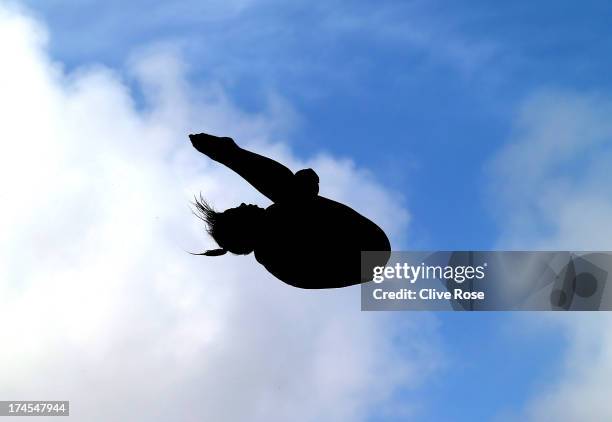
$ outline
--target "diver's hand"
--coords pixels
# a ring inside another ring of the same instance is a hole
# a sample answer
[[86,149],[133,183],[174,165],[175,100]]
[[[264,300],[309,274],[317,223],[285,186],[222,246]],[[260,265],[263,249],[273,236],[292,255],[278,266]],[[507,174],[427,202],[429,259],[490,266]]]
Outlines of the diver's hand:
[[204,133],[200,133],[198,134],[190,134],[189,138],[195,149],[215,160],[224,155],[237,146],[233,139],[228,137],[219,137]]

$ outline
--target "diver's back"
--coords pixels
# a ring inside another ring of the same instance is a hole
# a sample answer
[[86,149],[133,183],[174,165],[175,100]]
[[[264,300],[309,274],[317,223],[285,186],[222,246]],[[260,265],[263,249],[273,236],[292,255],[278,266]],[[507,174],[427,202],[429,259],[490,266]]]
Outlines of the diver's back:
[[360,252],[364,250],[375,250],[390,251],[390,243],[384,232],[374,223],[349,207],[324,197],[317,196],[306,200],[280,203],[270,206],[266,211],[265,225],[261,239],[255,250],[255,258],[270,272],[283,281],[294,286],[304,288],[327,288],[342,287],[363,282],[360,272]]

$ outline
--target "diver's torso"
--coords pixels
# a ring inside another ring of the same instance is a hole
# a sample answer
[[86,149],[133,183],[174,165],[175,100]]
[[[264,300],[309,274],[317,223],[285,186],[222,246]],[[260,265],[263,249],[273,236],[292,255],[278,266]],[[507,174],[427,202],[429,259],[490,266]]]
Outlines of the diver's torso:
[[360,251],[365,250],[390,250],[389,242],[383,231],[374,223],[350,208],[333,200],[318,196],[308,200],[274,204],[266,210],[265,222],[255,252],[256,259],[278,278],[292,285],[305,288],[342,287],[360,282]]

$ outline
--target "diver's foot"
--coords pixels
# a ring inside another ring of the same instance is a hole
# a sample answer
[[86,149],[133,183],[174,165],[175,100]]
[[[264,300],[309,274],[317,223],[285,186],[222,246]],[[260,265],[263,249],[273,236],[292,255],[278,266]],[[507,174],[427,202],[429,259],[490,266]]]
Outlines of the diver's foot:
[[236,146],[236,145],[232,138],[226,137],[219,137],[204,133],[197,134],[190,134],[189,138],[195,149],[213,159],[217,158]]

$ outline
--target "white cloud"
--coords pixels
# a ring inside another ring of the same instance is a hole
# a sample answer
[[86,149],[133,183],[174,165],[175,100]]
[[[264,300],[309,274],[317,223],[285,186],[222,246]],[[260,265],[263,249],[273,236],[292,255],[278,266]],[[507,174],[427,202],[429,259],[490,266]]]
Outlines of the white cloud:
[[581,313],[554,319],[547,328],[556,330],[565,336],[568,347],[564,357],[564,364],[554,382],[538,393],[527,408],[529,420],[546,422],[550,421],[569,422],[577,421],[594,422],[612,419],[612,405],[609,400],[612,395],[612,336],[609,329],[612,319],[609,315],[601,313]]
[[568,93],[546,92],[535,96],[526,102],[518,114],[514,138],[491,164],[494,180],[491,202],[498,216],[503,232],[500,246],[513,248],[528,247],[573,250],[604,250],[611,245],[612,226],[607,219],[612,209],[612,177],[608,169],[612,158],[612,102],[600,97]]
[[[514,139],[491,164],[494,183],[491,201],[497,213],[503,232],[499,244],[500,248],[558,250],[612,250],[612,177],[609,170],[612,159],[612,101],[599,96],[565,92],[543,92],[527,101],[518,114]],[[553,330],[566,339],[567,349],[554,351],[554,359],[560,354],[564,357],[562,366],[549,382],[535,394],[525,411],[528,420],[542,422],[599,421],[612,419],[612,343],[610,331],[611,317],[605,313],[573,313],[549,315],[530,314],[530,322],[545,322],[542,329]]]
[[[330,291],[304,291],[287,286],[269,275],[250,257],[200,258],[184,253],[211,245],[202,228],[186,206],[192,195],[200,191],[221,209],[243,201],[266,204],[244,181],[193,151],[185,134],[197,131],[230,134],[242,143],[282,160],[295,170],[310,165],[319,171],[324,192],[351,204],[381,224],[397,240],[406,229],[408,215],[391,193],[351,162],[322,155],[307,161],[296,158],[285,144],[271,141],[294,116],[282,106],[264,114],[251,116],[235,108],[218,87],[192,94],[182,72],[184,65],[174,54],[148,52],[135,59],[132,69],[148,101],[144,107],[136,107],[132,92],[118,73],[92,64],[69,74],[46,56],[46,34],[39,24],[12,10],[0,7],[0,49],[5,59],[0,70],[2,150],[0,157],[0,328],[4,339],[0,352],[0,396],[4,399],[70,399],[72,419],[93,421],[158,420],[362,421],[398,388],[413,387],[435,368],[434,323],[422,315],[401,323],[387,314],[359,312],[359,288]],[[408,346],[397,346],[396,337],[413,337]]]

